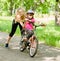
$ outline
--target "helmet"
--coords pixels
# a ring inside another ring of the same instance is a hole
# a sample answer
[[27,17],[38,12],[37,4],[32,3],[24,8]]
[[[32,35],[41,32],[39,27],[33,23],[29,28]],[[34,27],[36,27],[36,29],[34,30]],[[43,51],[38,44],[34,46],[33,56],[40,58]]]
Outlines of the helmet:
[[34,16],[34,11],[33,10],[29,10],[28,9],[27,14],[33,14]]

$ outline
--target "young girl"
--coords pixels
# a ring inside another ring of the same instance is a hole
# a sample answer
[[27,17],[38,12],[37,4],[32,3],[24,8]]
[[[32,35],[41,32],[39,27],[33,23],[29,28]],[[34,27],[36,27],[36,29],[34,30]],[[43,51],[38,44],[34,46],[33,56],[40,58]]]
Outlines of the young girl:
[[28,39],[34,34],[33,29],[34,31],[34,25],[35,21],[34,16],[34,11],[32,10],[28,10],[27,15],[25,22],[25,26],[24,24],[26,30],[29,32],[27,37]]
[[[32,10],[28,10],[26,18],[25,17],[24,27],[27,34],[25,38],[24,37],[24,41],[31,40],[32,42],[32,37],[34,33],[33,29],[34,31],[34,25],[35,21],[34,16],[34,11]],[[22,46],[21,50],[22,52],[25,48],[25,46]]]
[[12,28],[8,38],[6,42],[5,47],[8,47],[9,45],[10,40],[14,34],[16,30],[18,25],[19,25],[20,30],[22,30],[23,26],[24,27],[23,23],[25,18],[25,10],[21,8],[18,8],[16,12],[15,18],[12,23]]

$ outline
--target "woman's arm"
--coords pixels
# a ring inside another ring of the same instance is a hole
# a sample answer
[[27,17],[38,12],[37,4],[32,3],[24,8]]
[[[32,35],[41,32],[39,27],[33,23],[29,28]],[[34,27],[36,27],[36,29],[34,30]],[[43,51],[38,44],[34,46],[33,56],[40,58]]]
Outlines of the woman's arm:
[[20,21],[21,26],[24,28],[24,26],[23,22]]

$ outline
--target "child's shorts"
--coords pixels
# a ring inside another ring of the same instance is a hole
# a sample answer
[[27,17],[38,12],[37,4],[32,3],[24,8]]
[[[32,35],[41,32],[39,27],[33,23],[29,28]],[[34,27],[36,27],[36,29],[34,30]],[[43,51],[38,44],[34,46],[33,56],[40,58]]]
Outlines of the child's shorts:
[[32,38],[32,36],[34,33],[34,31],[33,30],[23,30],[22,33],[22,35],[24,35],[26,31],[26,37],[28,40],[31,36]]

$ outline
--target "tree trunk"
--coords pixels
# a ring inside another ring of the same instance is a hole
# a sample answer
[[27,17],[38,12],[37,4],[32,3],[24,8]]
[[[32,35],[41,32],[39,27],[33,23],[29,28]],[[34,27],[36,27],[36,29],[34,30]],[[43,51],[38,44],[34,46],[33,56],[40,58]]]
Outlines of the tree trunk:
[[10,15],[12,15],[13,7],[13,0],[10,0]]
[[60,9],[58,5],[59,4],[59,0],[56,0],[55,11],[55,23],[56,25],[60,25]]

